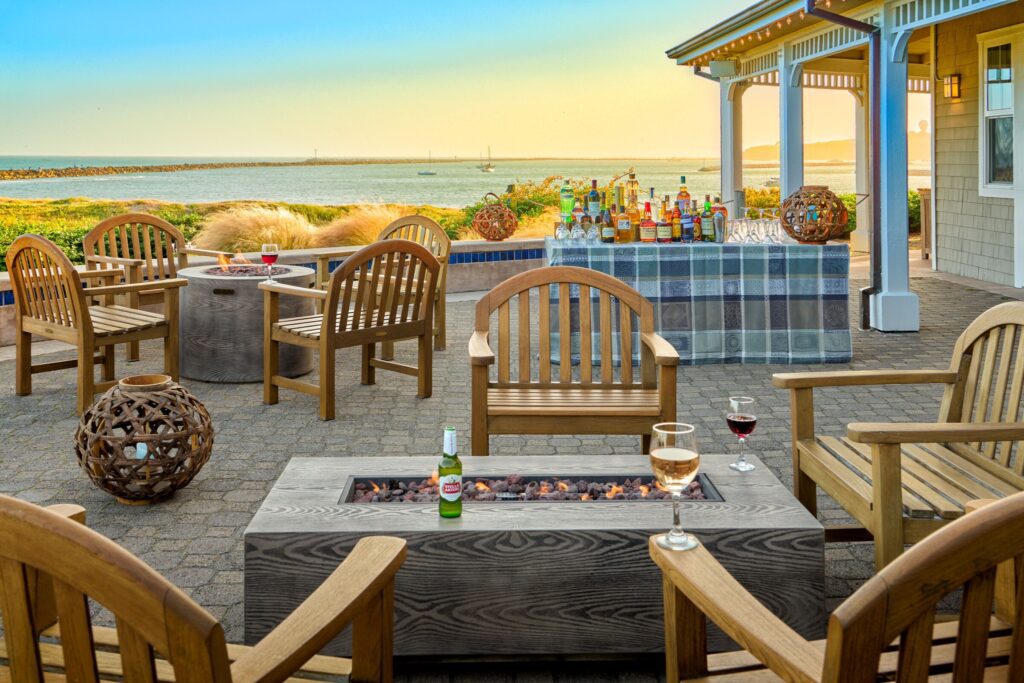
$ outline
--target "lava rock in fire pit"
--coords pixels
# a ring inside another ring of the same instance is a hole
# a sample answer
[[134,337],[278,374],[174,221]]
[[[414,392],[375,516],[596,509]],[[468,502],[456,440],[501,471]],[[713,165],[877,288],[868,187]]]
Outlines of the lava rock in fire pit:
[[[217,266],[205,269],[204,274],[221,277],[245,277],[262,276],[266,277],[268,268],[264,265],[254,264],[228,264],[230,265]],[[274,276],[281,276],[292,272],[290,268],[282,266],[273,266],[272,271]]]

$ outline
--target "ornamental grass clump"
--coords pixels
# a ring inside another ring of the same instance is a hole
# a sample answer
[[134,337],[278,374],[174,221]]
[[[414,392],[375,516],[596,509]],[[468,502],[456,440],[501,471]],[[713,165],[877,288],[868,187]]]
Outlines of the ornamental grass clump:
[[316,246],[321,247],[361,245],[373,243],[381,231],[393,221],[409,213],[404,212],[398,207],[386,205],[367,205],[357,207],[344,216],[316,229]]
[[316,245],[316,229],[304,216],[298,215],[282,207],[268,207],[251,205],[231,208],[214,214],[205,220],[202,228],[195,239],[195,245],[200,248],[228,251],[259,252],[263,243],[275,243],[283,250],[311,248]]

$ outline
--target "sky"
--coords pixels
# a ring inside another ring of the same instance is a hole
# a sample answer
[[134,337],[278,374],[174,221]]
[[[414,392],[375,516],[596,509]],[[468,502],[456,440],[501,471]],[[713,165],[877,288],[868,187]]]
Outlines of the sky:
[[[477,157],[490,146],[495,157],[718,157],[718,86],[669,61],[664,51],[747,6],[753,0],[504,0],[351,1],[347,0],[126,2],[122,0],[0,1],[0,155],[124,155],[298,157],[398,156]],[[853,137],[853,99],[847,92],[806,92],[805,139],[810,142]],[[757,86],[745,94],[744,146],[771,144],[779,139],[775,89]],[[911,97],[911,121],[927,118],[927,99]]]

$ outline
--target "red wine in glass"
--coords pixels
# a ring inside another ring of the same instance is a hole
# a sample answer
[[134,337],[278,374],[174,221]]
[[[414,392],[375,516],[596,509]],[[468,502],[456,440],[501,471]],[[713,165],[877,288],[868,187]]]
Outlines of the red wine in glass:
[[269,266],[275,264],[278,259],[278,253],[262,253],[261,258],[263,263]]
[[731,431],[738,437],[746,437],[753,433],[756,426],[757,420],[756,416],[752,415],[737,413],[729,413],[727,416],[727,423]]
[[261,254],[261,258],[263,262],[267,267],[267,282],[273,282],[272,274],[273,272],[273,264],[277,261],[279,254],[279,246],[275,243],[266,243],[262,245]]

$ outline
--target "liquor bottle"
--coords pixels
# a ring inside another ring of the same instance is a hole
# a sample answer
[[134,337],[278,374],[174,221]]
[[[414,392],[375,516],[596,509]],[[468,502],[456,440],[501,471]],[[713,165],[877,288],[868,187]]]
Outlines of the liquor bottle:
[[580,201],[578,200],[574,200],[574,207],[572,211],[573,228],[581,224],[584,211]]
[[676,198],[676,203],[679,208],[680,213],[684,214],[687,210],[690,204],[691,196],[686,186],[686,180],[685,176],[680,176],[680,188]]
[[630,179],[627,185],[627,212],[632,233],[631,237],[629,241],[634,242],[640,241],[640,235],[639,231],[642,215],[640,211],[638,198],[639,186],[635,179],[635,174],[630,174]]
[[680,217],[680,240],[685,243],[690,243],[694,242],[694,234],[695,226],[693,214],[688,202],[687,202]]
[[714,215],[711,209],[712,205],[710,199],[710,195],[706,195],[703,211],[701,215],[702,240],[706,242],[715,242],[715,231],[713,217]]
[[657,234],[657,225],[652,217],[652,211],[651,202],[645,202],[644,216],[640,223],[640,242],[651,243],[656,242]]
[[614,216],[617,214],[616,208],[613,204],[609,209],[608,200],[608,195],[612,193],[610,191],[605,193],[601,217],[601,240],[603,243],[612,244],[616,242],[617,234],[617,229]]
[[629,213],[628,213],[625,205],[620,204],[618,208],[619,212],[615,217],[617,238],[618,243],[629,243],[633,241],[633,229]]
[[590,216],[592,221],[595,221],[600,214],[601,205],[601,196],[597,189],[597,180],[593,179],[591,182],[591,189],[587,196],[587,212]]
[[666,195],[660,204],[656,226],[656,241],[659,243],[670,243],[672,240],[672,225],[668,205],[669,205],[668,196]]
[[678,201],[672,204],[671,214],[672,232],[672,242],[682,242],[682,215],[679,202]]
[[575,200],[574,192],[568,180],[564,180],[559,194],[560,198],[560,211],[563,222],[567,224],[573,211]]
[[728,217],[728,210],[725,206],[721,201],[721,197],[718,195],[715,196],[715,201],[712,206],[712,211],[716,213],[722,213],[727,220]]
[[452,518],[462,516],[462,464],[457,454],[457,445],[456,430],[452,427],[446,427],[444,431],[443,450],[438,469],[439,512],[441,517]]
[[698,242],[703,241],[702,228],[702,222],[697,205],[697,200],[692,200],[690,214],[693,218],[694,232],[693,242]]
[[626,185],[627,203],[639,203],[639,184],[634,171],[629,174],[628,180]]

